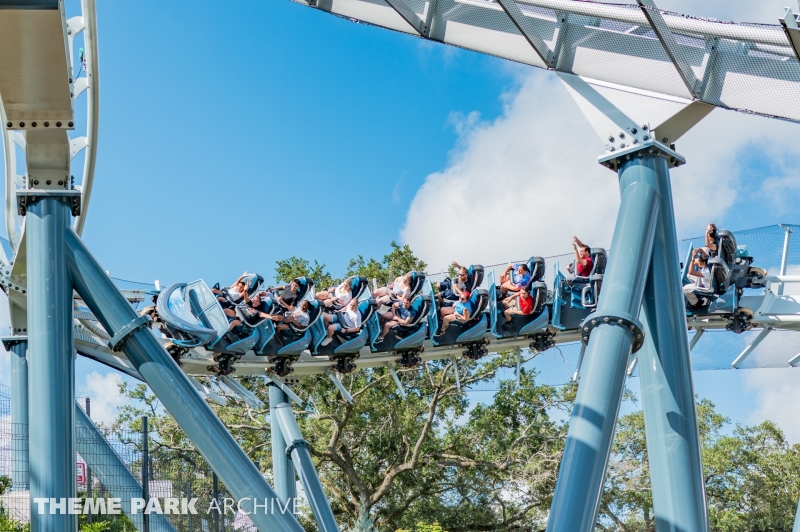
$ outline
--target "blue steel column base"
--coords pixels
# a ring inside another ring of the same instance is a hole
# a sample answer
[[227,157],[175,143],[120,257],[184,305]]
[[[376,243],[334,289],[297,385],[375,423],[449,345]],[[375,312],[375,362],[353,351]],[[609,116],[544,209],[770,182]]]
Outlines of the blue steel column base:
[[28,425],[29,421],[28,398],[28,369],[27,356],[28,340],[27,336],[9,336],[1,339],[6,350],[11,353],[11,400],[12,464],[12,491],[29,490],[29,456]]
[[[26,222],[28,297],[28,325],[29,407],[36,415],[29,418],[29,448],[30,496],[32,502],[37,499],[63,499],[76,497],[76,481],[74,427],[74,369],[72,284],[66,260],[65,232],[69,230],[70,207],[62,198],[45,196],[28,199]],[[31,516],[31,530],[38,532],[75,532],[77,528],[77,516],[65,513],[51,513],[48,507],[43,515],[33,510]]]

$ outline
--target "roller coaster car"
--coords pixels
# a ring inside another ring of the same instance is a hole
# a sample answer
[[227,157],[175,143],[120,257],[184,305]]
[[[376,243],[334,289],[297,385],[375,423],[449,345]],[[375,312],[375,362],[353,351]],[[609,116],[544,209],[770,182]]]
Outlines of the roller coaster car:
[[[316,355],[324,355],[333,360],[340,358],[358,358],[358,354],[365,345],[369,342],[371,323],[379,321],[376,311],[375,299],[366,299],[358,304],[358,311],[361,315],[361,329],[357,332],[346,333],[338,331],[333,334],[333,341],[327,345],[320,345],[327,335],[323,321],[318,319],[311,331],[312,339],[312,353]],[[346,370],[340,373],[347,373]]]
[[418,295],[411,300],[410,310],[414,316],[408,325],[398,325],[390,330],[380,343],[375,343],[381,332],[381,327],[378,320],[371,320],[368,324],[370,328],[371,352],[388,352],[420,349],[428,335],[428,331],[426,319],[433,305],[433,298],[428,295]]
[[[256,273],[252,273],[245,276],[241,281],[246,284],[248,296],[252,296],[259,290],[265,279],[260,275]],[[242,300],[234,300],[229,293],[229,287],[219,288],[219,282],[213,287],[220,291],[220,295],[226,300],[221,304],[225,308],[231,308]]]
[[561,273],[556,264],[552,310],[552,325],[558,329],[577,329],[588,315],[596,309],[607,263],[607,253],[605,249],[592,247],[591,254],[593,265],[589,276],[575,276],[569,280]]
[[491,333],[495,338],[512,338],[522,336],[531,336],[546,333],[549,321],[550,314],[546,305],[547,297],[547,287],[543,280],[545,273],[545,260],[541,257],[531,257],[527,263],[531,273],[531,279],[526,288],[533,300],[533,312],[528,316],[513,315],[511,321],[507,321],[503,313],[506,308],[501,294],[493,281],[489,287],[490,296]]
[[221,363],[214,369],[229,373],[233,371],[231,361],[253,348],[262,336],[263,327],[235,329],[231,327],[221,305],[216,296],[202,279],[191,283],[176,283],[160,293],[156,302],[157,311],[163,320],[172,336],[172,343],[183,350],[201,346],[214,353],[214,359]]
[[[488,290],[477,288],[472,291],[468,303],[471,309],[469,321],[452,321],[443,334],[436,334],[439,322],[438,310],[434,301],[428,316],[428,324],[431,343],[436,346],[461,345],[467,349],[463,353],[466,357],[477,359],[489,353],[484,347],[490,342],[484,337],[489,327],[489,317],[487,310],[490,298]],[[483,268],[480,266],[482,279]]]
[[[750,257],[745,246],[737,246],[734,235],[725,229],[717,232],[717,242],[718,256],[708,259],[708,266],[711,276],[711,286],[706,289],[696,289],[691,292],[698,296],[699,301],[697,305],[687,305],[687,315],[696,318],[717,316],[730,320],[726,328],[736,333],[740,333],[753,327],[750,321],[753,316],[752,310],[739,305],[744,288],[751,288],[754,281],[767,275],[765,270],[751,266],[754,258]],[[683,270],[682,277],[684,285],[692,284],[689,276],[694,248],[691,245]]]

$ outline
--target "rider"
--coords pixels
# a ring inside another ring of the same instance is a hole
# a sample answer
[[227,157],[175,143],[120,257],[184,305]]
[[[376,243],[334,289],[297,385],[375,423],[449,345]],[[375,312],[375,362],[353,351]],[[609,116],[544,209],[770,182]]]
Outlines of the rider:
[[531,281],[531,273],[527,264],[521,263],[508,264],[501,277],[501,283],[500,287],[502,296],[505,297],[509,291],[513,292],[517,292]]
[[503,302],[506,308],[504,314],[506,321],[503,327],[510,326],[513,315],[521,315],[525,316],[530,315],[533,311],[533,298],[530,294],[527,287],[523,287],[516,293],[503,300]]
[[693,255],[696,255],[700,251],[704,252],[709,258],[716,257],[718,253],[717,244],[717,226],[713,223],[708,224],[705,236],[705,246],[701,248],[697,248],[693,250]]
[[289,324],[294,324],[300,327],[306,327],[309,323],[310,318],[309,309],[309,303],[307,300],[303,300],[295,309],[282,316],[270,316],[273,320],[282,322],[276,326],[276,331],[280,332],[289,328]]
[[693,282],[683,286],[684,294],[690,306],[697,306],[699,302],[699,297],[693,292],[696,290],[707,290],[711,284],[711,274],[707,263],[708,257],[702,250],[698,250],[689,268],[688,275],[694,278]]
[[[232,301],[237,302],[241,299],[243,293],[247,292],[247,287],[243,280],[246,276],[250,275],[245,271],[231,286],[227,288],[227,293]],[[221,296],[222,293],[217,284],[211,291],[218,296],[217,299],[222,303],[226,303],[227,299],[223,296]]]
[[280,286],[273,289],[274,293],[277,294],[276,302],[286,310],[291,312],[295,309],[295,305],[299,290],[299,284],[296,280],[292,280],[288,285]]
[[323,305],[326,307],[331,307],[338,309],[345,307],[353,298],[352,289],[350,279],[346,279],[336,287],[332,287],[326,290],[321,291],[316,294],[316,299],[323,301]]
[[375,343],[380,343],[392,328],[402,325],[408,325],[417,316],[414,310],[411,306],[411,300],[407,299],[403,299],[393,304],[392,309],[379,317],[383,325],[381,335],[377,338]]
[[392,282],[383,287],[377,288],[373,294],[373,299],[375,299],[378,309],[384,304],[391,304],[393,300],[398,300],[402,298],[407,298],[410,294],[413,277],[411,272],[398,277]]
[[333,341],[333,335],[337,330],[346,333],[358,332],[361,328],[362,320],[361,314],[358,308],[359,303],[357,299],[352,299],[346,307],[331,314],[324,314],[323,319],[327,327],[327,337],[321,342],[321,346],[325,346],[329,344]]
[[573,236],[573,240],[572,244],[574,249],[575,257],[575,271],[570,273],[580,277],[588,277],[591,273],[593,266],[593,262],[591,256],[591,248],[579,240],[577,236]]
[[464,290],[459,296],[459,301],[453,305],[452,312],[443,316],[441,331],[438,335],[443,335],[450,324],[454,321],[459,321],[464,322],[470,320],[472,309],[469,303],[470,293]]
[[438,284],[438,292],[435,297],[439,307],[449,307],[459,300],[460,294],[468,289],[467,284],[469,280],[469,275],[468,268],[460,265],[454,261],[451,265],[458,270],[456,281],[453,281],[448,278]]

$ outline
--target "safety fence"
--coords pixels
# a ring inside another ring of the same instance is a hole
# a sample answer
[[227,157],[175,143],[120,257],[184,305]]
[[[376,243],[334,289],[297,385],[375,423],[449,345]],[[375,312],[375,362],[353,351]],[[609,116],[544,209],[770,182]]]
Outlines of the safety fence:
[[[105,530],[110,532],[202,532],[257,531],[246,514],[238,510],[228,490],[217,478],[205,460],[188,443],[171,446],[155,437],[149,430],[138,431],[98,429],[93,425],[75,427],[76,455],[76,485],[78,521],[82,530]],[[10,389],[0,385],[0,511],[0,532],[26,532],[31,510],[30,495],[27,425],[10,423]],[[70,501],[64,501],[64,511],[69,512]],[[49,513],[48,502],[41,507],[43,511]],[[40,508],[34,503],[33,512]],[[62,512],[57,505],[54,511]]]

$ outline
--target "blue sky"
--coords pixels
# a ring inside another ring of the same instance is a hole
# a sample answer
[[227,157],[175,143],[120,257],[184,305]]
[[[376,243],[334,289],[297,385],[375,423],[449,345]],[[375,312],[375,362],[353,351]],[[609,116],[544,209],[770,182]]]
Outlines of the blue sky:
[[[595,164],[603,148],[554,75],[479,54],[336,18],[285,0],[234,3],[100,2],[98,7],[102,92],[100,139],[96,181],[84,237],[99,260],[115,277],[165,283],[202,277],[210,282],[231,280],[245,270],[256,270],[270,278],[276,260],[296,255],[325,262],[334,274],[341,274],[349,258],[359,254],[381,257],[392,239],[410,243],[436,270],[451,260],[489,263],[534,254],[548,255],[569,251],[569,234],[585,235],[602,245],[609,241],[618,198],[613,175]],[[710,217],[723,227],[740,229],[782,222],[798,223],[795,151],[789,140],[798,126],[718,110],[678,143],[690,164],[674,173],[680,236],[697,235]],[[763,390],[774,385],[773,373],[731,372],[696,373],[697,393],[715,399],[723,412],[744,423],[756,418]],[[673,0],[662,7],[707,16],[774,23],[782,13],[778,2],[693,2]],[[81,359],[77,377],[79,393],[104,394],[112,383],[105,368]],[[551,192],[563,196],[566,190],[582,207],[577,214],[543,199]]]

